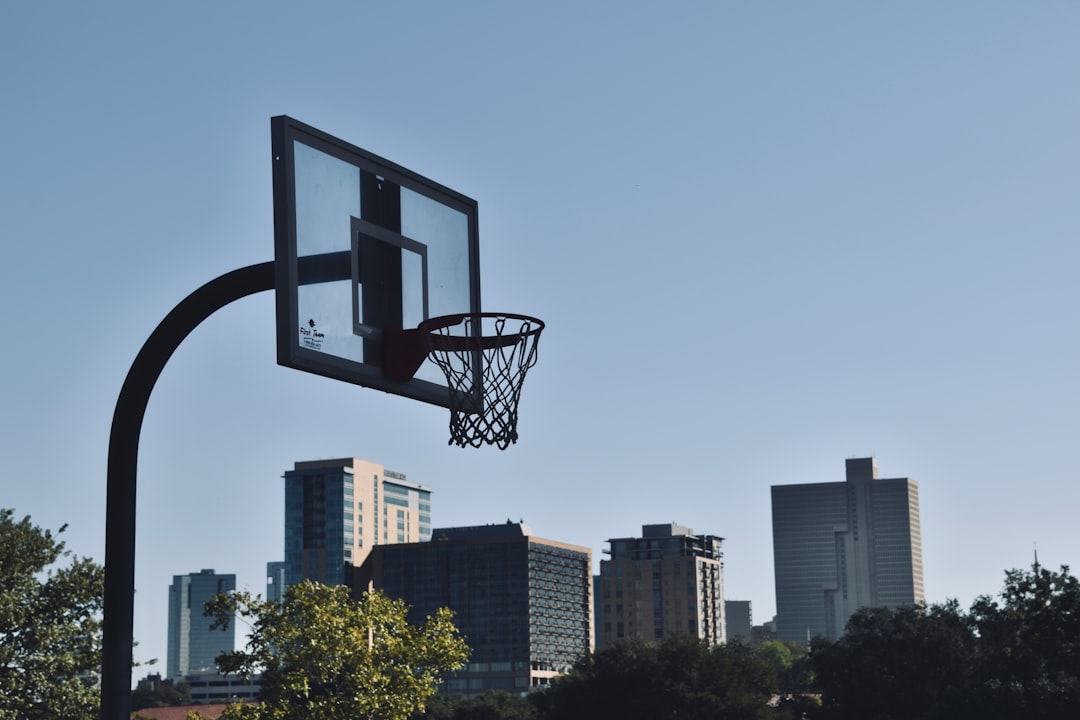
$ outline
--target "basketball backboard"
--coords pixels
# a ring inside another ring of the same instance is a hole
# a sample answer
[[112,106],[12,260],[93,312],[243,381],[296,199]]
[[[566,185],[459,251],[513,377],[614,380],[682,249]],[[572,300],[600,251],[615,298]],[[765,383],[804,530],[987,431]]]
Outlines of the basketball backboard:
[[278,364],[444,406],[448,405],[447,381],[441,370],[427,359],[410,381],[386,378],[382,368],[382,337],[385,329],[411,329],[433,317],[480,311],[477,202],[393,163],[286,116],[272,117]]

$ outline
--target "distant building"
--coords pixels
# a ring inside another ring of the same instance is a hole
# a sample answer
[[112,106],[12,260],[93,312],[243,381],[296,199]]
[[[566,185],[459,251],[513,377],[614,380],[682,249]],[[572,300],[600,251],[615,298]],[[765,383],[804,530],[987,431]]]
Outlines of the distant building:
[[431,542],[384,545],[373,547],[358,577],[357,593],[370,585],[410,604],[410,620],[421,621],[443,606],[455,611],[454,622],[472,649],[467,667],[444,682],[443,691],[474,696],[496,689],[521,694],[545,685],[592,649],[591,558],[590,549],[534,536],[526,524],[508,522],[504,524],[434,530]]
[[285,561],[271,561],[266,564],[266,600],[274,602],[280,602],[284,593],[285,585]]
[[924,602],[921,538],[917,482],[906,478],[880,479],[873,457],[846,460],[846,482],[772,486],[772,514],[776,600],[777,604],[776,631],[779,639],[806,643],[816,635],[835,640],[842,635],[848,618],[860,607],[875,606],[896,607]]
[[724,602],[726,625],[726,639],[729,643],[738,641],[749,645],[753,642],[751,601],[742,600],[729,600]]
[[245,678],[238,675],[221,675],[216,673],[189,674],[182,679],[188,685],[193,703],[209,703],[232,702],[243,700],[253,700],[257,698],[262,688],[261,683],[262,675],[257,675],[249,678]]
[[692,529],[673,524],[643,525],[641,538],[621,538],[609,540],[611,558],[600,561],[599,594],[600,617],[597,621],[603,649],[624,638],[635,637],[651,641],[679,634],[697,636],[712,644],[725,642],[723,586],[722,538],[710,535],[695,535]]
[[595,648],[600,648],[604,646],[603,632],[601,618],[601,613],[602,609],[601,605],[600,576],[595,574],[592,578],[592,591],[593,605],[592,609],[593,627],[593,640]]
[[752,627],[752,637],[751,644],[759,645],[765,642],[777,639],[775,616],[770,620],[765,622],[761,625],[756,625]]
[[382,465],[354,458],[294,463],[294,469],[285,473],[285,587],[307,579],[330,585],[350,584],[350,575],[353,569],[360,566],[373,547],[385,544],[427,541],[431,536],[431,491],[428,487],[408,481],[403,474],[384,469]]
[[[214,672],[187,675],[174,678],[163,679],[160,674],[151,673],[137,682],[137,689],[155,690],[156,686],[187,689],[191,702],[197,704],[233,702],[241,700],[256,700],[262,689],[262,675],[258,674],[247,678],[236,675],[222,675]],[[141,709],[136,711],[136,715],[140,717],[145,716],[145,712]],[[185,713],[177,716],[182,719],[188,717]]]
[[218,654],[235,650],[235,623],[230,624],[229,628],[211,630],[212,619],[204,615],[204,604],[220,593],[234,592],[236,588],[236,574],[216,574],[213,569],[205,569],[197,573],[174,576],[169,595],[168,633],[167,644],[167,677],[173,679],[192,674],[217,672],[215,660]]

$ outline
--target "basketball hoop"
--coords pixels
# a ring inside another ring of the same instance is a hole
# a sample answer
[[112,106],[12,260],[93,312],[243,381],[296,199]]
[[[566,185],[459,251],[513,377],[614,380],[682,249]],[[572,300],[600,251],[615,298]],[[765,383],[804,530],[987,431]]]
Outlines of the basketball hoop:
[[528,369],[536,364],[538,340],[545,323],[536,318],[522,315],[501,313],[479,313],[447,316],[422,322],[418,329],[423,332],[429,357],[444,371],[450,391],[450,444],[478,447],[486,442],[504,449],[517,441],[518,406],[523,382]]
[[420,345],[428,357],[442,369],[449,389],[450,437],[448,444],[479,447],[483,444],[493,444],[504,450],[517,440],[518,406],[523,382],[528,369],[536,364],[538,339],[545,326],[541,320],[529,316],[505,313],[468,313],[433,318],[423,322],[414,330],[393,331],[384,334],[384,371],[389,377],[410,378],[425,358],[408,347]]

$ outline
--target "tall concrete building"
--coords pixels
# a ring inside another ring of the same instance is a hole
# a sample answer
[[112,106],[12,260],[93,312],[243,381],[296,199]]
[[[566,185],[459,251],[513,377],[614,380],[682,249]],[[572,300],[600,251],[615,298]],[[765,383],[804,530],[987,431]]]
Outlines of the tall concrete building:
[[610,559],[601,560],[598,587],[600,615],[597,621],[601,647],[607,647],[624,638],[635,637],[651,641],[677,634],[687,634],[699,637],[714,645],[725,642],[725,622],[723,588],[722,538],[710,535],[695,535],[692,529],[672,523],[643,526],[641,538],[622,538],[609,540]]
[[371,586],[410,604],[410,621],[419,622],[443,606],[455,611],[454,623],[468,642],[472,654],[466,667],[444,681],[443,691],[474,696],[496,689],[518,694],[545,685],[592,649],[591,551],[587,548],[536,537],[526,524],[509,522],[496,525],[435,529],[431,542],[375,546],[359,575],[360,582],[354,593]]
[[431,536],[431,490],[426,486],[408,481],[403,474],[387,470],[378,464],[354,458],[296,462],[293,470],[285,472],[285,587],[307,579],[330,585],[351,583],[351,572],[360,566],[373,547],[384,544],[427,541]]
[[179,678],[190,674],[217,673],[215,658],[222,653],[235,650],[235,622],[226,630],[210,630],[212,619],[204,615],[204,604],[218,594],[236,591],[236,574],[218,574],[212,569],[205,569],[197,573],[174,576],[169,595],[167,651],[167,674],[170,679]]
[[906,478],[879,479],[875,458],[847,459],[845,482],[773,486],[771,490],[776,601],[777,605],[776,630],[779,639],[804,642],[818,635],[831,639],[840,637],[850,616],[860,607],[875,606],[896,607],[924,602],[922,555],[917,482]]

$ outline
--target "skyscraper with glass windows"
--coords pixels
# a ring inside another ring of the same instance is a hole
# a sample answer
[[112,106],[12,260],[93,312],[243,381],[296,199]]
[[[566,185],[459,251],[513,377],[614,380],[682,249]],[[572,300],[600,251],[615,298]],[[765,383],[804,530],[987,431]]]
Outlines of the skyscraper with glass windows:
[[354,458],[296,462],[293,470],[285,472],[285,587],[307,579],[325,584],[351,584],[353,570],[360,566],[373,547],[384,544],[428,541],[431,537],[431,490],[426,486],[408,481],[405,475],[385,469],[379,464]]
[[212,569],[205,569],[197,573],[174,576],[169,595],[167,653],[167,674],[169,678],[181,678],[186,675],[217,672],[215,659],[218,655],[235,650],[235,622],[226,630],[220,629],[211,630],[212,619],[204,615],[204,604],[216,595],[236,591],[236,574],[218,574]]
[[285,588],[285,561],[272,561],[266,563],[266,572],[267,576],[266,587],[266,600],[274,602],[280,602]]
[[444,681],[443,690],[455,694],[477,695],[497,689],[519,694],[547,684],[592,649],[591,551],[587,548],[535,537],[526,524],[508,522],[504,524],[436,529],[430,542],[378,546],[373,549],[360,572],[354,592],[365,589],[369,583],[389,596],[403,599],[410,607],[410,620],[418,623],[444,606],[454,610],[454,622],[471,647],[468,666]]
[[879,479],[875,458],[847,459],[845,482],[775,486],[771,487],[775,582],[777,607],[776,630],[779,639],[805,643],[817,635],[836,640],[843,634],[847,620],[860,607],[896,607],[924,602],[920,520],[917,482],[907,478]]

